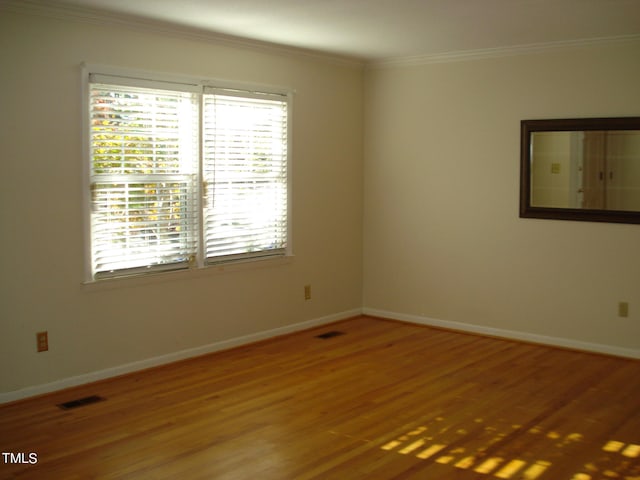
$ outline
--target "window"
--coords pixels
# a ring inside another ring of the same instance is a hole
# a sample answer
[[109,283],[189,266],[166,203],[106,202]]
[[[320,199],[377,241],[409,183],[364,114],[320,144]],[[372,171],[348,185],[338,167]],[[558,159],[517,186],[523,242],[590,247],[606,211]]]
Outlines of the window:
[[195,83],[160,82],[117,75],[89,73],[88,78],[88,172],[90,248],[90,279],[205,266],[218,263],[286,255],[289,250],[289,169],[288,140],[290,98],[287,94],[212,87]]

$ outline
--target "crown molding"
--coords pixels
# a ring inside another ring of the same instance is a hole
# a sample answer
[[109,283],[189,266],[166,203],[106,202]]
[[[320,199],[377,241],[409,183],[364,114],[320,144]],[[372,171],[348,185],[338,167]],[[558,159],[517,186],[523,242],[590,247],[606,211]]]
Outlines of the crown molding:
[[6,11],[11,13],[52,18],[60,20],[69,20],[96,25],[127,28],[132,30],[171,36],[184,39],[212,43],[219,45],[291,57],[305,57],[341,65],[361,68],[366,64],[363,59],[325,52],[229,35],[189,26],[127,14],[111,12],[106,10],[66,3],[58,0],[0,0],[0,11]]
[[62,0],[0,0],[0,10],[19,14],[41,16],[62,20],[71,20],[95,25],[119,27],[191,40],[285,56],[314,59],[341,65],[372,70],[466,61],[532,54],[610,44],[640,41],[640,34],[528,44],[504,47],[477,49],[430,54],[373,59],[353,57],[327,52],[245,38],[182,25],[174,23],[67,3]]
[[602,45],[640,41],[640,34],[608,37],[539,43],[503,47],[447,52],[443,53],[398,57],[371,61],[366,64],[367,69],[379,69],[456,62],[532,54]]

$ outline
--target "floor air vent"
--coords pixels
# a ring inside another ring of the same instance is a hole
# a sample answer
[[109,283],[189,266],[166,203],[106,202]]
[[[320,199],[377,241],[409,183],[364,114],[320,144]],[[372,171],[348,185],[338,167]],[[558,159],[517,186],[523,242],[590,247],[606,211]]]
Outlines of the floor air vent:
[[92,396],[90,396],[74,400],[63,403],[56,405],[60,408],[64,410],[72,409],[91,404],[106,400],[105,398],[95,395]]
[[316,338],[325,339],[327,339],[342,335],[346,334],[345,333],[340,331],[330,331],[316,336]]

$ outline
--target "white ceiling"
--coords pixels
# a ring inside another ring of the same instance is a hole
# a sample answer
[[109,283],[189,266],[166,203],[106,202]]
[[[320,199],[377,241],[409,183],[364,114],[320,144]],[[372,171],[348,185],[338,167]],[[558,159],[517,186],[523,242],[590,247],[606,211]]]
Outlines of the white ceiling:
[[634,35],[640,35],[640,0],[63,0],[67,3],[165,22],[223,35],[319,51],[367,61],[373,61],[539,44],[558,43]]

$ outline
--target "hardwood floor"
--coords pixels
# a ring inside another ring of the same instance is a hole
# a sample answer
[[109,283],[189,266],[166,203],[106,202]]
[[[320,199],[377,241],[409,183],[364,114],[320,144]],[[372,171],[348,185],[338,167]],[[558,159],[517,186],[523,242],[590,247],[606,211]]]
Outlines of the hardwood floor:
[[[316,479],[417,479],[640,480],[640,361],[578,352],[459,333],[360,316],[320,328],[7,405],[0,407],[0,478],[51,479]],[[105,400],[65,411],[56,404],[97,394]],[[314,336],[333,329],[344,334],[321,340]],[[37,464],[5,462],[34,460],[37,455]]]

